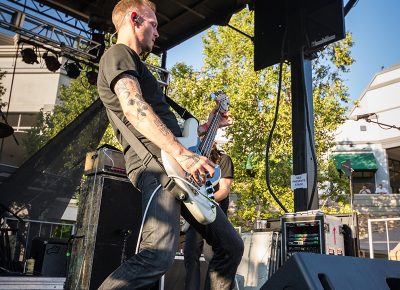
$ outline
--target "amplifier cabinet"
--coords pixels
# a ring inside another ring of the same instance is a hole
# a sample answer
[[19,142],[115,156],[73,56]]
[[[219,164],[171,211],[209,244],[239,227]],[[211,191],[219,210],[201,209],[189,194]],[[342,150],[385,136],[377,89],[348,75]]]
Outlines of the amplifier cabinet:
[[67,281],[67,289],[97,289],[104,279],[118,267],[123,259],[127,259],[134,254],[142,217],[141,196],[140,192],[125,178],[102,174],[98,175],[88,176],[88,189],[81,193],[78,212],[76,237],[72,242],[71,264]]
[[325,214],[319,211],[311,211],[307,212],[302,212],[285,214],[281,219],[282,233],[282,264],[295,253],[300,252],[305,252],[323,254],[345,256],[344,249],[343,225],[340,219],[334,216],[325,215]]
[[[185,278],[186,274],[183,255],[176,255],[173,264],[166,274],[161,278],[158,289],[161,290],[185,290]],[[200,289],[204,289],[204,286],[208,265],[203,256],[200,256]]]
[[122,152],[116,149],[108,148],[110,147],[106,145],[94,151],[86,154],[85,167],[84,171],[86,175],[105,174],[124,177],[127,177],[126,169],[125,164],[125,160]]
[[35,259],[34,274],[39,275],[45,277],[65,277],[67,269],[67,251],[68,247],[67,240],[63,239],[45,238],[38,237],[33,239],[31,247],[30,256]]

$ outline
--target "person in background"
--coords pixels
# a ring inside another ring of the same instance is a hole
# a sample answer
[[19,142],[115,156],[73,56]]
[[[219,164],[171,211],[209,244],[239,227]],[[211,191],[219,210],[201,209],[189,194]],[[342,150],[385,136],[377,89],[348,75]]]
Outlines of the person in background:
[[371,192],[369,188],[368,188],[366,184],[365,183],[362,187],[362,188],[359,192],[359,194],[371,194]]
[[[196,230],[196,229],[190,226],[187,231],[185,236],[184,255],[184,263],[186,272],[185,281],[185,290],[200,290],[201,281],[200,280],[200,258],[202,251],[207,264],[213,258],[213,250]],[[221,179],[214,189],[214,198],[218,203],[225,215],[227,215],[229,204],[229,195],[234,176],[234,167],[231,158],[226,154],[218,150],[214,143],[210,156],[211,161],[220,165],[221,171]],[[205,289],[209,289],[209,274],[207,270],[205,285]]]
[[377,194],[388,194],[388,190],[384,187],[383,186],[381,182],[376,189],[375,192]]

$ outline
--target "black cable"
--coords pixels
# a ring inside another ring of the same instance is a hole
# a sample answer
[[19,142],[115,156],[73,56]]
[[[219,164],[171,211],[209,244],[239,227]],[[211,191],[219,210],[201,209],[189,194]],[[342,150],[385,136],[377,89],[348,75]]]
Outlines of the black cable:
[[[9,96],[7,104],[7,108],[5,118],[2,112],[1,113],[3,119],[7,120],[8,118],[12,93],[14,85],[14,82],[16,71],[17,60],[20,46],[18,42],[17,46],[16,53],[14,61],[14,65],[13,70],[10,87]],[[1,142],[0,149],[0,154],[2,154],[4,145],[4,137]],[[12,135],[17,145],[19,146],[19,143],[13,131]],[[6,120],[6,124],[8,124],[7,122]],[[1,111],[1,106],[0,109]]]
[[248,38],[252,41],[253,44],[254,42],[254,36],[249,36],[251,35],[247,34],[244,32],[233,26],[229,24],[225,25],[230,28],[239,33]]
[[286,39],[286,35],[287,29],[286,29],[283,35],[281,51],[281,59],[280,64],[279,71],[278,90],[276,103],[275,112],[273,123],[267,140],[266,151],[265,163],[266,173],[266,181],[267,187],[271,195],[278,204],[285,212],[286,213],[288,213],[288,211],[285,207],[280,201],[273,191],[271,187],[270,181],[269,162],[269,152],[272,140],[274,130],[275,130],[276,125],[279,113],[279,106],[281,94],[282,80],[282,75],[284,59],[284,47]]
[[279,106],[281,94],[282,77],[283,63],[283,58],[280,63],[279,75],[278,90],[276,105],[274,118],[272,126],[267,140],[266,151],[265,168],[266,166],[266,179],[267,187],[270,193],[274,199],[278,204],[285,212],[286,213],[288,213],[288,211],[285,207],[280,201],[273,191],[270,184],[269,162],[269,150],[271,145],[274,129],[275,129],[278,117],[279,110]]
[[[367,117],[366,122],[370,123],[374,123],[378,125],[381,129],[386,130],[392,129],[396,129],[400,130],[400,127],[393,125],[386,124],[379,122],[379,119],[377,114],[374,114],[376,118],[376,121],[374,121],[370,119],[368,119]],[[387,126],[385,127],[382,126]]]

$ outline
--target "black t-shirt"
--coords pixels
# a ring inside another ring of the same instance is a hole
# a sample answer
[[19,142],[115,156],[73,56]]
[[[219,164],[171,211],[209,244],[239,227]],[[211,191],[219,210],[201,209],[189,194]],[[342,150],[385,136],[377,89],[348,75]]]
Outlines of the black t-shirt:
[[[122,121],[154,155],[160,158],[160,149],[141,134],[134,128],[124,115],[117,96],[114,92],[114,86],[118,78],[122,74],[130,74],[138,79],[144,100],[149,104],[158,116],[172,132],[177,137],[181,137],[181,130],[175,116],[170,110],[169,105],[166,103],[164,95],[156,79],[134,51],[124,44],[115,44],[104,53],[100,61],[99,68],[99,72],[97,84],[100,97],[106,108],[113,111]],[[109,118],[115,133],[119,141],[123,147],[126,164],[126,168],[128,173],[142,165],[142,162],[135,152],[121,135],[117,128],[110,118]]]
[[[225,178],[232,179],[234,178],[234,169],[232,161],[230,157],[231,156],[225,155],[227,154],[222,154],[219,163],[221,170],[221,178]],[[226,215],[229,207],[229,194],[226,198],[219,202],[221,208]],[[213,188],[216,192],[219,188],[219,184],[218,184]]]

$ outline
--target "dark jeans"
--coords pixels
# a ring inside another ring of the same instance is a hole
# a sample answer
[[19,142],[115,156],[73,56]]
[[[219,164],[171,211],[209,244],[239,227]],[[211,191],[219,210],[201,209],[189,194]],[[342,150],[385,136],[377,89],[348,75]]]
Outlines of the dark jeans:
[[[214,254],[209,264],[210,289],[221,290],[229,290],[233,284],[237,268],[241,260],[244,248],[242,239],[230,223],[221,209],[217,206],[217,216],[214,222],[208,225],[199,224],[185,207],[170,193],[160,188],[154,197],[148,210],[142,234],[142,240],[140,244],[139,253],[133,256],[108,276],[99,289],[103,290],[118,289],[148,289],[165,274],[173,262],[179,240],[180,228],[180,214],[184,217],[206,240],[213,248]],[[137,183],[134,175],[130,175],[131,180],[142,191],[142,206],[144,211],[152,193],[159,184],[157,177],[151,172],[143,171]]]
[[[190,226],[185,235],[184,258],[184,262],[186,274],[185,279],[185,290],[200,290],[200,283],[201,285],[200,276],[200,256],[203,251],[205,261],[209,264],[213,256],[213,252],[211,246],[206,243],[201,235],[191,226]],[[205,289],[209,289],[209,273],[207,272],[205,284]]]

